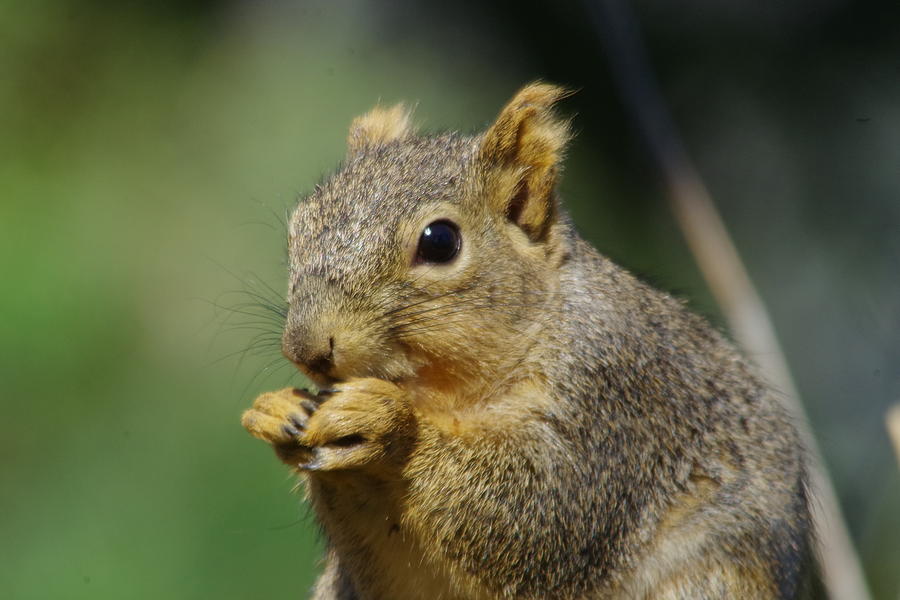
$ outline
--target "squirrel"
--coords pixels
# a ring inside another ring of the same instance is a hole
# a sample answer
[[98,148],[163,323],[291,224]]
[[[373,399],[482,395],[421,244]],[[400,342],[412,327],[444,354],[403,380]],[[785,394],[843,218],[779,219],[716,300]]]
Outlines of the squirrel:
[[289,274],[288,311],[282,339],[283,354],[319,387],[317,394],[295,387],[261,395],[241,419],[246,430],[273,446],[279,458],[299,473],[327,544],[324,568],[311,593],[315,600],[386,599],[629,599],[796,598],[815,563],[803,448],[789,417],[772,391],[724,336],[672,296],[652,288],[607,259],[581,238],[560,203],[556,185],[571,126],[554,109],[568,91],[539,81],[520,89],[484,133],[418,135],[406,106],[377,107],[352,122],[344,164],[297,206],[288,224]]

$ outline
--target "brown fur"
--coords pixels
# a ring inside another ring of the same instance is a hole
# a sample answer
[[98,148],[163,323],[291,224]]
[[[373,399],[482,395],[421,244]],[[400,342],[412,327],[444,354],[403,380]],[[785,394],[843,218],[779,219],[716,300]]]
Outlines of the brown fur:
[[[552,104],[565,94],[553,86],[532,83],[517,94],[484,135],[413,135],[404,109],[378,110],[354,122],[347,162],[296,210],[290,223],[290,308],[284,334],[284,354],[328,391],[315,396],[289,389],[261,396],[242,419],[248,431],[276,447],[280,458],[303,473],[311,502],[328,542],[327,565],[313,592],[314,599],[687,598],[796,598],[809,557],[809,521],[802,454],[796,433],[772,393],[721,335],[670,297],[638,281],[581,240],[557,202],[554,187],[569,128],[552,113]],[[422,227],[440,218],[454,221],[462,234],[461,252],[450,264],[419,264],[413,259]]]

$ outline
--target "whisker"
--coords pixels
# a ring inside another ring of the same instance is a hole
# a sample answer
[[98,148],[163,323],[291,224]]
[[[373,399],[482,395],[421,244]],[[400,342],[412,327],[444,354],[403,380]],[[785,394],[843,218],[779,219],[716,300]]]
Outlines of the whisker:
[[461,290],[451,290],[434,296],[430,296],[409,304],[404,305],[391,310],[387,311],[384,316],[394,315],[410,308],[412,308],[428,302],[436,300],[459,293]]
[[[268,308],[264,305],[261,306],[257,304],[245,303],[239,304],[237,308],[225,306],[221,304],[218,304],[213,301],[205,301],[214,307],[221,310],[231,313],[260,318],[266,318],[266,313],[261,314],[257,312],[246,310],[252,306],[260,307],[265,309]],[[276,313],[277,314],[271,316],[280,316],[281,313]]]
[[[254,385],[263,383],[267,377],[271,375],[290,363],[280,357],[278,357],[269,362],[249,380],[241,392],[241,396],[245,396],[250,388]],[[284,362],[273,370],[273,367],[283,360]]]
[[522,302],[497,301],[489,296],[480,296],[460,299],[454,302],[431,307],[403,315],[404,319],[398,324],[403,326],[446,316],[448,310],[463,307],[462,310],[477,310],[481,309],[496,310],[500,308],[513,308],[530,307],[539,308],[543,314],[565,313],[565,308]]
[[241,356],[238,367],[239,368],[241,361],[247,356],[257,356],[265,354],[271,350],[280,348],[280,343],[273,342],[269,344],[265,344],[251,345],[236,351],[228,353],[207,363],[204,367],[209,367],[218,364],[235,356]]
[[223,329],[228,332],[239,331],[261,331],[272,335],[276,337],[281,337],[281,329],[262,329],[260,328],[269,326],[272,324],[259,322],[250,322],[246,323],[240,323],[229,325]]

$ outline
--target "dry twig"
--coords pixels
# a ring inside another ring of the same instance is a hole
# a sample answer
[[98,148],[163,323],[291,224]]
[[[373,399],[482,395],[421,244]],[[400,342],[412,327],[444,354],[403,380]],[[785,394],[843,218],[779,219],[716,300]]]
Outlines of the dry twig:
[[886,424],[894,449],[898,463],[900,467],[900,404],[896,404],[887,411],[886,418]]

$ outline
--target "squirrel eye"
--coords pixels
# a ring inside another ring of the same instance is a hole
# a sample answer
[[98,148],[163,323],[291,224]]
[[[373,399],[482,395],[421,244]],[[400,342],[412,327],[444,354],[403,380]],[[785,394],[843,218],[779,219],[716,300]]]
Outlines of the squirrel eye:
[[458,253],[461,245],[461,239],[458,227],[449,220],[438,220],[426,226],[420,235],[416,257],[416,262],[441,263],[447,263],[454,259]]

